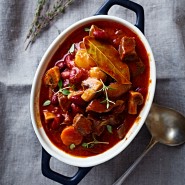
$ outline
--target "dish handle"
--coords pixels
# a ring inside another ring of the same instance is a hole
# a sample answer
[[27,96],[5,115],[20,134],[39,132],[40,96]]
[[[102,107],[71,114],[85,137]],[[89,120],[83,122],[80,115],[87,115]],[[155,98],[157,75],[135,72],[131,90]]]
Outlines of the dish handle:
[[140,30],[144,35],[144,10],[142,6],[134,2],[127,0],[107,0],[100,8],[95,14],[96,15],[107,15],[110,8],[114,5],[119,5],[129,9],[135,12],[136,14],[136,21],[135,26],[140,29]]
[[78,170],[75,175],[71,177],[65,176],[54,171],[50,168],[50,162],[51,156],[50,154],[46,152],[44,148],[42,148],[42,161],[41,166],[42,170],[42,174],[46,177],[59,183],[66,185],[75,185],[79,183],[91,169],[93,167],[78,167]]

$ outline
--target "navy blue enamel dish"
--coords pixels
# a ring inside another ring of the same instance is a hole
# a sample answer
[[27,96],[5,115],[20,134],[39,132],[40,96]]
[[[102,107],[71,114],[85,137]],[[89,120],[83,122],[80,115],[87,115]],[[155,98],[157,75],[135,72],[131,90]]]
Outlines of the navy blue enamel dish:
[[[91,169],[92,167],[103,163],[111,159],[117,155],[125,149],[131,142],[135,137],[143,125],[151,107],[154,95],[155,90],[156,76],[156,72],[155,63],[152,51],[148,42],[144,35],[144,10],[140,5],[128,0],[107,0],[100,8],[95,15],[84,19],[77,22],[69,27],[60,34],[53,42],[49,47],[42,58],[35,75],[33,82],[31,93],[30,104],[30,108],[32,123],[35,132],[37,137],[43,148],[42,151],[42,171],[43,175],[59,183],[69,185],[67,184],[74,185],[79,183]],[[42,125],[40,117],[39,108],[39,95],[43,76],[53,55],[56,53],[60,45],[65,42],[66,38],[77,30],[85,25],[89,25],[98,22],[102,22],[111,21],[123,25],[136,34],[143,44],[147,52],[149,60],[149,82],[145,103],[136,120],[131,127],[123,139],[122,139],[112,147],[104,152],[97,155],[86,157],[82,157],[71,155],[60,149],[51,142],[46,133]],[[72,177],[68,177],[58,173],[54,171],[50,168],[50,162],[51,156],[66,164],[78,167],[77,173]],[[136,13],[136,21],[135,25],[123,19],[113,16],[108,15],[109,10],[113,5],[118,5],[126,8]]]

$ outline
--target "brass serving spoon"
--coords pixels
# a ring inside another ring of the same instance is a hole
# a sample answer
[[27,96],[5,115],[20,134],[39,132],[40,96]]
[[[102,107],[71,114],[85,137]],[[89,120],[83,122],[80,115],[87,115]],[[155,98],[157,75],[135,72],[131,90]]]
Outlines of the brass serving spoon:
[[170,146],[177,146],[183,144],[185,141],[185,118],[183,115],[176,111],[172,109],[161,106],[153,103],[150,111],[148,116],[146,120],[146,125],[148,129],[152,136],[151,140],[149,144],[145,150],[129,168],[113,185],[121,185],[128,176],[135,168],[143,158],[153,147],[157,142]]

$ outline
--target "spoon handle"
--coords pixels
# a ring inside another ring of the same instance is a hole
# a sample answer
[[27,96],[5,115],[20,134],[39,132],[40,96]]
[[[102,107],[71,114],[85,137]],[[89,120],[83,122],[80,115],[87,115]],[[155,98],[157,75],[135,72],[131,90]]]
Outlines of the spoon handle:
[[135,168],[143,158],[153,147],[156,143],[158,143],[158,141],[157,141],[153,138],[151,138],[150,142],[146,149],[144,151],[136,160],[128,169],[113,185],[122,185],[122,184],[129,175]]

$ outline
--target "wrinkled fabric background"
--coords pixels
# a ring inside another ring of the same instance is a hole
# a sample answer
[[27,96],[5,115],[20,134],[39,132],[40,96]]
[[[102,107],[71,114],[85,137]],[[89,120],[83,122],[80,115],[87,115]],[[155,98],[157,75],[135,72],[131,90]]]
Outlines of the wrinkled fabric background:
[[[66,10],[65,14],[61,15],[38,39],[34,44],[25,51],[25,45],[24,41],[32,20],[36,6],[37,0],[30,1],[24,0],[0,0],[0,185],[31,185],[35,184],[40,185],[56,185],[59,184],[43,176],[41,172],[41,146],[33,130],[29,110],[29,106],[31,86],[33,78],[40,60],[44,53],[51,43],[58,35],[58,30],[62,31],[69,26],[79,20],[90,16],[94,14],[104,2],[104,0],[77,0]],[[133,0],[143,6],[145,11],[145,34],[152,48],[156,62],[157,72],[157,84],[155,97],[154,101],[161,104],[172,107],[185,114],[185,8],[185,0],[174,1],[170,0]],[[158,144],[144,159],[135,170],[123,184],[130,185],[185,185],[185,145],[178,147],[169,147]],[[150,139],[150,135],[144,125],[137,136],[125,151],[106,163],[94,167],[79,184],[82,185],[111,185],[135,160],[140,155],[147,145]],[[135,13],[116,5],[109,12],[110,15],[114,15],[135,23]],[[77,169],[51,158],[51,168],[65,175],[72,175]]]

